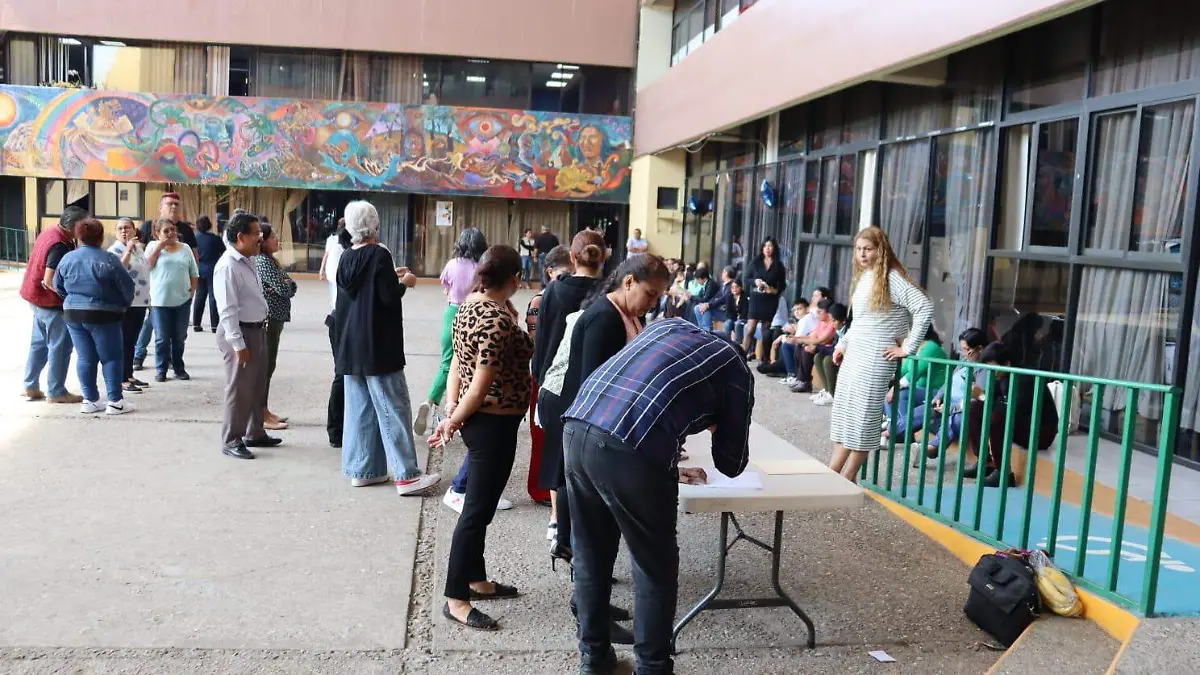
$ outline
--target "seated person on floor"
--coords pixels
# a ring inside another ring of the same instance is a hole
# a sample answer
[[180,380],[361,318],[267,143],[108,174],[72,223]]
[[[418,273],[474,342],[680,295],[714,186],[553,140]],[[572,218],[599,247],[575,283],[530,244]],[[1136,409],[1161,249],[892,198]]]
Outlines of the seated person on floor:
[[722,329],[727,328],[724,324],[728,319],[727,307],[731,292],[732,281],[737,277],[733,266],[726,266],[721,273],[721,281],[715,292],[707,298],[697,297],[693,298],[694,305],[691,320],[705,330],[714,330],[714,322],[722,322]]
[[812,373],[819,347],[831,347],[836,337],[837,326],[830,314],[833,303],[827,298],[818,302],[815,314],[817,318],[816,326],[806,335],[795,335],[785,336],[780,347],[780,352],[790,379],[783,380],[793,393],[812,393]]
[[665,294],[666,302],[662,312],[662,318],[679,318],[684,316],[687,302],[686,279],[687,275],[685,267],[678,267],[673,282]]
[[[904,359],[898,369],[899,380],[898,387],[894,386],[889,389],[884,406],[885,419],[894,417],[891,431],[885,429],[882,436],[886,439],[892,432],[903,436],[909,427],[908,423],[909,405],[915,410],[925,403],[928,392],[941,389],[945,385],[947,366],[921,363],[913,359]],[[945,359],[949,358],[934,327],[931,324],[917,353],[917,357]],[[919,428],[920,422],[913,421]],[[893,404],[896,412],[893,417]]]
[[744,330],[749,314],[749,299],[746,293],[741,279],[735,277],[730,284],[730,296],[726,305],[726,311],[728,318],[726,326],[728,334],[731,340],[738,344],[742,344]]
[[814,394],[810,399],[815,405],[822,406],[832,405],[836,384],[839,366],[833,360],[832,356],[837,344],[848,328],[848,308],[840,303],[834,303],[829,308],[828,313],[836,329],[832,342],[815,346],[813,354],[813,370],[820,375],[820,381],[825,387]]
[[[985,419],[984,410],[987,403],[983,400],[972,400],[967,408],[971,454],[977,458],[975,464],[964,468],[963,477],[977,478],[979,471],[978,463],[985,455],[982,445],[983,427],[990,420],[987,436],[985,487],[999,487],[1002,477],[1000,471],[1003,456],[1010,449],[1003,447],[1008,406],[1014,403],[1017,408],[1011,438],[1013,444],[1031,451],[1048,449],[1058,435],[1058,416],[1054,401],[1045,381],[1041,383],[1040,411],[1031,410],[1035,392],[1035,381],[1033,377],[1000,371],[992,373],[996,380],[992,394],[990,417]],[[1012,365],[1009,349],[1004,343],[993,343],[985,347],[980,357],[981,363],[1008,367]],[[1034,416],[1039,420],[1037,437],[1030,439]],[[1007,479],[1007,486],[1015,486],[1015,479],[1010,469]]]
[[[969,398],[973,400],[981,397],[987,378],[987,371],[977,369],[973,371],[971,386],[968,390],[968,367],[957,366],[949,379],[933,396],[927,404],[914,407],[910,429],[914,439],[924,427],[926,405],[930,406],[929,421],[929,437],[923,447],[920,442],[913,442],[913,450],[924,448],[927,458],[937,458],[940,449],[957,442],[960,434],[964,402]],[[978,328],[969,328],[960,333],[958,352],[960,360],[973,363],[978,361],[983,349],[987,344],[987,334]],[[945,439],[940,438],[942,415],[949,415]],[[914,463],[919,465],[919,454]],[[947,386],[950,394],[947,399]],[[897,440],[904,441],[904,437]]]
[[810,306],[808,300],[800,297],[792,306],[790,319],[780,328],[780,334],[772,341],[767,362],[760,363],[757,367],[758,372],[775,377],[784,377],[789,374],[779,352],[780,347],[784,342],[784,338],[796,336],[807,336],[816,325],[816,320],[809,321],[809,317],[813,315],[809,310]]
[[695,309],[697,305],[708,302],[715,297],[720,289],[720,285],[710,277],[707,263],[699,262],[686,285],[685,304],[685,310],[681,317],[699,325],[695,319],[696,315]]

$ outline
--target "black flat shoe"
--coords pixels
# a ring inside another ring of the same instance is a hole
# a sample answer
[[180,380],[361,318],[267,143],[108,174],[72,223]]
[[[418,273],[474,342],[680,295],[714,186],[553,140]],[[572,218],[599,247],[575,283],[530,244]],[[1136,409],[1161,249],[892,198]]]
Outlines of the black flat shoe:
[[159,373],[155,375],[155,382],[163,383],[167,381],[167,377],[165,373]]
[[499,629],[499,623],[494,619],[475,608],[471,609],[466,621],[460,620],[451,613],[448,604],[444,604],[443,609],[443,616],[454,623],[476,630],[491,631],[495,631]]
[[176,379],[184,381],[187,381],[191,379],[189,374],[185,371],[177,371],[175,374]]
[[610,648],[607,654],[602,657],[593,657],[589,659],[581,659],[579,675],[611,675],[617,672],[620,663],[616,656],[615,651]]
[[193,332],[203,332],[203,328],[200,326],[194,326],[193,328]]
[[[995,488],[1000,487],[1001,479],[1001,475],[999,469],[992,469],[986,476],[984,479],[984,487]],[[1010,471],[1006,485],[1009,487],[1014,487],[1016,482],[1014,474]]]
[[342,443],[343,442],[339,441],[330,440],[329,445],[333,448],[340,448],[342,447]]
[[495,589],[493,593],[481,593],[472,589],[470,592],[470,598],[472,601],[516,598],[520,595],[518,588],[492,581]]
[[136,378],[131,378],[127,381],[130,383],[141,388],[145,388],[149,387],[149,384],[140,380]]
[[977,464],[964,466],[963,475],[964,478],[973,479],[977,478],[979,469]]
[[542,500],[534,500],[534,504],[548,508],[552,506],[552,503],[550,499],[544,499]]
[[279,445],[283,442],[281,438],[268,436],[263,436],[265,437],[255,439],[249,438],[242,439],[245,446],[253,448],[258,447],[274,447]]
[[255,459],[255,455],[243,445],[239,444],[240,445],[230,448],[223,448],[222,452],[227,456],[239,459]]

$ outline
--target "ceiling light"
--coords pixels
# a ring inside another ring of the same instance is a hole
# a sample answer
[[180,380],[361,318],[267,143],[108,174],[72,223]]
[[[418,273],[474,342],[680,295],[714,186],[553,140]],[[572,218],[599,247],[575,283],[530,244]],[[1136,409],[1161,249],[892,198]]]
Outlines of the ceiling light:
[[565,64],[557,64],[557,68],[561,70],[578,70],[579,66],[575,65]]
[[545,83],[545,86],[552,88],[564,88],[568,86],[567,83],[560,80],[550,80]]
[[482,64],[486,64],[490,63],[490,61],[486,59],[467,59],[468,62],[473,63]]
[[479,83],[486,83],[486,77],[473,75],[469,75],[465,77],[466,82]]
[[571,80],[574,77],[575,73],[568,72],[568,73],[554,72],[549,76],[553,79]]
[[123,47],[128,46],[124,43],[119,41],[101,40],[99,44],[112,47]]

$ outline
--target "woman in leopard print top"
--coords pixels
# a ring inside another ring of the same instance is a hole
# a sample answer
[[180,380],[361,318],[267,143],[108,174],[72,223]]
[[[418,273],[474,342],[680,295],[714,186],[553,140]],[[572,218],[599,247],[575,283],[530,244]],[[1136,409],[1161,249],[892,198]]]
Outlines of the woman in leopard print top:
[[476,271],[474,290],[461,304],[453,326],[453,359],[449,375],[447,417],[428,440],[431,446],[443,446],[461,429],[467,452],[467,481],[463,509],[453,536],[446,578],[444,616],[450,620],[473,629],[498,630],[499,622],[471,606],[471,600],[517,597],[517,589],[488,579],[484,558],[486,533],[515,462],[518,429],[529,406],[531,391],[529,365],[534,343],[523,329],[511,298],[520,286],[522,268],[519,253],[509,246],[491,246],[483,256]]

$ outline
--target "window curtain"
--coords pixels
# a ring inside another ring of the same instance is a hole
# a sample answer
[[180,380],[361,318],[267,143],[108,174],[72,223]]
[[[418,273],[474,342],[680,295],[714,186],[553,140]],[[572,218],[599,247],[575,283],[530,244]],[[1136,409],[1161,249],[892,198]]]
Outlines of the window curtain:
[[736,179],[732,173],[725,172],[717,175],[716,184],[715,222],[718,229],[717,240],[721,244],[715,256],[715,269],[720,269],[726,266],[733,266],[738,269],[743,263],[742,256],[735,259],[732,253],[733,239],[738,236],[733,220]]
[[207,215],[212,221],[215,228],[217,224],[217,211],[219,200],[215,186],[178,184],[169,184],[166,191],[172,191],[179,194],[183,207],[183,217],[193,223],[202,215]]
[[229,90],[230,46],[209,45],[207,49],[207,82],[206,93],[213,96],[228,96]]
[[826,158],[821,165],[820,190],[820,204],[818,216],[817,231],[824,234],[830,234],[835,233],[838,203],[839,181],[839,163],[838,158]]
[[312,51],[306,52],[271,52],[259,49],[254,65],[254,94],[261,97],[335,100],[344,90],[342,85],[343,67],[343,56]]
[[57,36],[44,36],[38,36],[39,67],[37,85],[49,85],[53,83],[61,83],[68,81],[68,62],[66,45],[62,44]]
[[[883,150],[883,163],[879,224],[886,232],[897,255],[907,267],[919,267],[920,261],[919,254],[913,255],[910,249],[923,245],[928,194],[928,176],[930,156],[930,140],[926,139],[907,143],[887,145]],[[919,270],[913,269],[914,278],[919,276]]]
[[370,100],[378,102],[404,104],[422,104],[423,82],[423,59],[419,56],[392,54],[376,54],[369,57],[369,74]]
[[[1129,114],[1106,115],[1097,125],[1093,188],[1092,243],[1104,249],[1127,250],[1129,246],[1130,219],[1136,199],[1140,196],[1141,234],[1168,232],[1183,206],[1184,181],[1168,173],[1168,168],[1188,165],[1195,111],[1190,103],[1184,106],[1164,106],[1155,110],[1154,124],[1142,124],[1142,147],[1139,153],[1136,116]],[[1166,307],[1170,275],[1136,270],[1093,267],[1085,269],[1081,282],[1080,305],[1073,368],[1080,373],[1114,379],[1156,383],[1165,381],[1166,343],[1170,329]],[[1147,393],[1140,396],[1137,413],[1148,420],[1161,418],[1161,396]],[[1139,157],[1156,151],[1175,159],[1173,164],[1152,165],[1139,181]],[[1107,411],[1119,411],[1125,408],[1124,391],[1108,389],[1101,406]]]
[[1180,421],[1180,427],[1194,431],[1200,429],[1200,368],[1195,364],[1200,363],[1200,292],[1197,292],[1191,326],[1188,332],[1190,343],[1189,359],[1190,363],[1185,384]]
[[830,282],[833,259],[832,246],[825,244],[809,244],[805,247],[803,277],[804,281],[802,289],[797,289],[799,294],[809,294],[817,286],[827,286]]
[[1132,0],[1111,0],[1102,5],[1101,59],[1095,75],[1095,91],[1098,96],[1170,84],[1200,77],[1200,3],[1184,1],[1143,3]]
[[[781,260],[790,273],[795,270],[795,260],[793,254],[802,226],[804,202],[804,164],[803,159],[783,164],[777,173],[779,184],[777,188],[778,199],[775,210],[779,212],[779,239],[782,252]],[[794,293],[798,293],[800,289],[791,289]]]
[[39,84],[38,71],[38,45],[33,37],[15,37],[10,40],[8,51],[8,64],[7,81],[11,84],[18,85],[35,86]]
[[945,181],[945,234],[950,251],[949,263],[955,289],[953,337],[977,323],[982,313],[989,223],[991,216],[993,174],[996,158],[989,130],[951,135],[945,141],[949,146],[949,158]]

